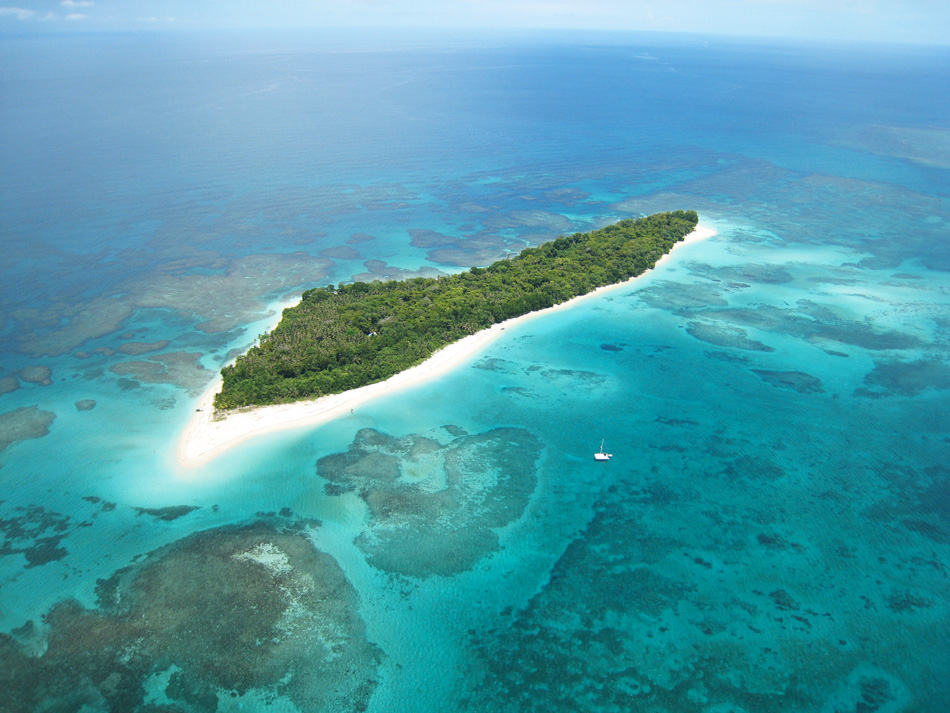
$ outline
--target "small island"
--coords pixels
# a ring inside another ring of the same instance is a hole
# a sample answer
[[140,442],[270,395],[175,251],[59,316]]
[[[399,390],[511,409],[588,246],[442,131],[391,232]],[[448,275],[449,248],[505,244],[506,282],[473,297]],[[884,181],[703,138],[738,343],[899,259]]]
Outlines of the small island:
[[260,337],[260,343],[221,371],[221,388],[214,398],[214,408],[221,412],[245,407],[288,403],[346,392],[385,380],[423,362],[445,346],[510,319],[555,306],[605,286],[622,283],[649,270],[680,241],[696,229],[698,213],[681,210],[626,220],[592,232],[564,236],[483,268],[478,267],[450,276],[370,283],[360,282],[305,291],[299,304],[284,311],[278,327]]
[[[557,311],[570,309],[581,301],[595,298],[625,287],[644,276],[638,271],[626,281],[608,284],[548,308],[523,314],[495,324],[446,345],[424,361],[397,373],[387,379],[339,393],[285,403],[214,411],[214,400],[221,389],[222,379],[220,374],[200,398],[178,441],[175,457],[183,477],[191,477],[192,469],[206,463],[234,447],[258,436],[302,428],[313,428],[338,418],[362,419],[360,408],[378,399],[391,396],[401,390],[426,384],[466,364],[487,348],[509,328],[514,328]],[[696,224],[695,229],[683,238],[675,240],[673,248],[706,239],[717,233],[712,227]],[[674,250],[670,249],[653,265],[658,266],[672,256]],[[694,217],[687,213],[686,217],[692,222]]]

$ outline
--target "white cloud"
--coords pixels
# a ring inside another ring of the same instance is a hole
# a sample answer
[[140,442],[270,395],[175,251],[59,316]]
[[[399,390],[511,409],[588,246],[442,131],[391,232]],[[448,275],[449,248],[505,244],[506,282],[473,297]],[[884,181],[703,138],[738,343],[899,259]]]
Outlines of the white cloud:
[[173,17],[161,17],[152,16],[148,17],[143,17],[139,18],[140,21],[153,23],[162,22],[175,22],[177,18]]
[[65,7],[92,7],[95,3],[91,0],[62,0],[61,5]]
[[69,21],[77,21],[86,19],[90,16],[80,13],[70,13],[65,16],[65,19]]
[[0,16],[7,15],[13,15],[19,20],[25,20],[35,15],[35,11],[27,9],[12,7],[0,7]]

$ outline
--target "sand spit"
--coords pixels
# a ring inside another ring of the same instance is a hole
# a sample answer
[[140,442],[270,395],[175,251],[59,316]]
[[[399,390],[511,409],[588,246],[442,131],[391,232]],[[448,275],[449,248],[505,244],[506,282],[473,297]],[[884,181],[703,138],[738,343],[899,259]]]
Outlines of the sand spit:
[[[419,385],[444,374],[470,361],[501,335],[506,328],[553,312],[570,308],[579,302],[631,284],[642,275],[623,283],[607,286],[547,309],[534,312],[500,323],[444,347],[427,360],[386,380],[342,393],[295,403],[257,407],[231,412],[219,420],[213,420],[213,399],[222,384],[219,375],[200,398],[193,416],[182,433],[177,446],[177,462],[182,467],[194,467],[206,463],[230,448],[260,435],[290,429],[319,426],[345,414],[373,400],[413,386]],[[674,246],[673,250],[658,261],[657,266],[667,262],[678,247],[711,237],[717,232],[709,226],[701,225]]]

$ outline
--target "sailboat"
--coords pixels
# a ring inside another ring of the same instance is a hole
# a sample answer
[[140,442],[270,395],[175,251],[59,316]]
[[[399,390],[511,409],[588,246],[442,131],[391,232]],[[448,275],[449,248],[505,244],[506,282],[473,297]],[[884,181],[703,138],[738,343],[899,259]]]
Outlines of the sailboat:
[[602,439],[600,451],[594,454],[594,459],[597,461],[607,461],[612,458],[612,454],[604,452],[604,439]]

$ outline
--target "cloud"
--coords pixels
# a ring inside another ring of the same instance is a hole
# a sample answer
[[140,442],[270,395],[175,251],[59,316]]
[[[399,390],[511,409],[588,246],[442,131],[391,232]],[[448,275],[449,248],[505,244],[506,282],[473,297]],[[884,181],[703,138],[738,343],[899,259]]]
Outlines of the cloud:
[[95,3],[91,0],[62,0],[61,5],[65,7],[92,7]]
[[12,7],[0,7],[0,16],[11,15],[15,16],[19,20],[25,20],[35,15],[35,11],[27,9]]
[[80,13],[70,13],[65,16],[65,19],[69,21],[77,21],[86,19],[90,16]]
[[152,16],[148,17],[143,17],[139,18],[140,21],[153,23],[162,22],[175,22],[177,18],[173,17],[161,17]]

